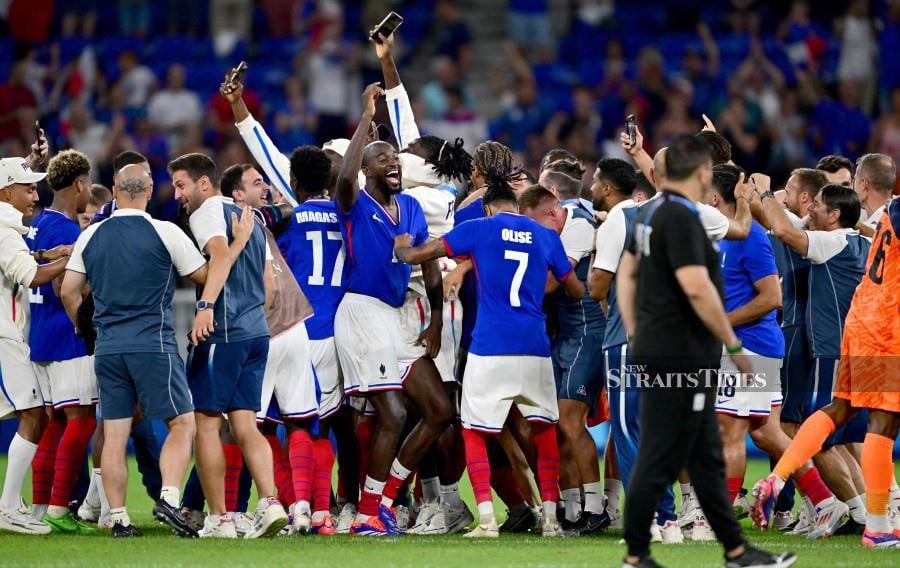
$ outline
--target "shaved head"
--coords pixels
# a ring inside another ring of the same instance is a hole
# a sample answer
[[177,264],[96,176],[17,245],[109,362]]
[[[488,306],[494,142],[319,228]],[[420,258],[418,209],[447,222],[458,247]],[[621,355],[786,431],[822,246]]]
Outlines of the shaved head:
[[363,165],[368,164],[371,159],[385,152],[395,152],[394,147],[389,143],[382,141],[376,141],[367,145],[364,150],[363,159]]
[[658,187],[662,182],[662,181],[666,176],[666,156],[667,148],[663,146],[655,155],[653,159],[653,172],[654,182]]
[[131,200],[141,197],[149,198],[148,191],[152,189],[153,182],[149,173],[142,165],[136,164],[129,164],[120,169],[117,173],[115,189],[117,198],[121,197],[124,193]]

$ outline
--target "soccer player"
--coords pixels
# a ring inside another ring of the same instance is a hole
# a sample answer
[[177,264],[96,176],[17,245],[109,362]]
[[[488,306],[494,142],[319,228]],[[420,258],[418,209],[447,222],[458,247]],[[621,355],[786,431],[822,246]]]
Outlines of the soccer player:
[[[716,408],[723,441],[726,469],[726,481],[730,499],[733,503],[742,488],[746,466],[746,436],[748,432],[756,445],[777,460],[791,442],[779,425],[782,390],[780,386],[781,368],[784,355],[784,337],[776,322],[775,311],[781,304],[781,290],[772,246],[761,225],[754,221],[748,238],[740,241],[721,241],[719,253],[724,280],[726,314],[745,350],[750,357],[754,373],[753,384],[746,384],[726,358],[721,362]],[[728,216],[733,215],[737,200],[749,200],[753,184],[767,190],[771,181],[763,174],[752,174],[749,185],[744,183],[742,171],[734,165],[719,165],[713,169],[713,190],[706,201]],[[815,522],[827,522],[830,512],[840,506],[815,467],[808,463],[796,473],[794,480],[798,487],[811,501],[817,512]],[[832,522],[837,522],[839,516],[830,515]],[[755,384],[760,379],[765,384]]]
[[[409,282],[411,268],[397,260],[393,253],[393,239],[398,234],[413,233],[419,244],[427,239],[427,228],[421,208],[416,200],[400,193],[402,174],[396,150],[385,142],[374,142],[366,146],[365,141],[375,110],[375,101],[384,94],[378,84],[370,84],[362,96],[363,114],[344,159],[335,192],[338,218],[350,263],[347,291],[337,311],[335,322],[335,339],[345,383],[345,394],[364,396],[376,408],[377,420],[372,439],[370,463],[352,533],[362,535],[396,534],[399,529],[390,507],[401,485],[447,427],[454,411],[436,372],[426,372],[434,363],[422,365],[424,372],[416,372],[419,362],[405,368],[400,366],[404,335],[400,326],[400,311]],[[421,265],[432,318],[419,335],[418,342],[425,345],[427,359],[439,355],[443,322],[441,280],[436,262],[430,261]],[[418,408],[421,418],[397,451],[406,418],[404,393]],[[359,188],[356,177],[361,167],[366,179],[366,188]]]
[[[42,519],[57,532],[81,533],[94,531],[69,513],[68,506],[74,485],[83,466],[86,450],[96,427],[97,386],[92,359],[88,354],[84,341],[77,336],[57,293],[62,278],[30,291],[31,323],[29,343],[44,402],[51,420],[42,435],[33,465],[33,515],[35,519]],[[26,239],[32,252],[37,252],[61,245],[73,245],[81,233],[77,218],[85,210],[91,190],[91,165],[86,156],[75,150],[65,150],[52,158],[49,164],[47,181],[54,193],[51,206],[42,210],[33,220]]]
[[866,526],[860,542],[867,547],[896,547],[900,541],[900,531],[893,527],[887,511],[893,476],[892,451],[898,428],[897,414],[900,410],[899,389],[900,370],[897,366],[900,334],[897,289],[900,284],[895,241],[900,227],[900,208],[896,199],[891,201],[879,221],[874,244],[869,251],[864,275],[854,294],[846,319],[833,400],[806,420],[771,475],[757,483],[754,492],[757,496],[757,514],[764,517],[788,475],[804,461],[819,451],[826,439],[838,428],[849,423],[861,409],[869,409],[867,432],[863,446],[862,463],[866,489]]
[[256,413],[260,411],[261,391],[269,344],[269,332],[263,309],[273,278],[271,255],[262,227],[255,228],[247,245],[236,256],[230,249],[233,233],[231,213],[239,211],[231,199],[222,196],[217,184],[215,162],[201,154],[187,154],[170,162],[169,167],[178,200],[190,217],[190,228],[199,247],[209,258],[209,275],[201,291],[191,337],[193,347],[187,365],[187,372],[196,411],[197,425],[196,458],[200,477],[210,512],[200,533],[202,537],[237,538],[234,521],[226,512],[223,480],[225,465],[219,432],[223,413],[228,413],[229,426],[241,449],[260,496],[253,528],[244,538],[270,537],[278,533],[288,522],[288,517],[275,495],[272,451],[256,425]]
[[[186,235],[174,224],[151,219],[145,210],[150,197],[150,175],[138,165],[130,165],[119,171],[115,192],[116,210],[109,219],[93,225],[78,237],[60,292],[69,319],[76,324],[84,286],[90,284],[94,299],[97,336],[94,360],[104,421],[103,484],[109,502],[113,537],[133,537],[142,535],[132,524],[126,508],[127,467],[126,446],[131,429],[135,405],[140,404],[144,417],[164,420],[170,430],[160,456],[163,485],[160,498],[152,509],[156,519],[167,524],[180,536],[198,536],[187,525],[179,510],[180,487],[189,463],[195,427],[191,397],[174,336],[171,305],[177,274],[202,285],[208,274],[206,263]],[[238,233],[236,237],[238,251],[245,241]],[[244,238],[249,231],[243,227]]]
[[[36,183],[44,179],[47,174],[34,172],[22,158],[0,158],[0,265],[3,284],[0,311],[0,390],[0,418],[13,413],[20,423],[8,450],[8,458],[0,502],[0,529],[31,535],[41,535],[50,533],[50,526],[32,518],[21,497],[22,485],[30,467],[47,421],[40,386],[32,365],[27,341],[23,334],[27,326],[27,313],[24,308],[28,300],[26,290],[46,285],[63,273],[68,256],[72,249],[71,245],[63,245],[31,255],[23,237],[30,230],[22,224],[23,216],[33,217],[33,206],[38,202]],[[38,261],[48,261],[39,266]]]
[[[844,322],[854,291],[864,274],[865,259],[871,244],[854,229],[859,217],[859,201],[852,189],[842,185],[829,184],[820,189],[815,196],[809,209],[810,223],[815,230],[803,230],[796,228],[766,188],[756,187],[761,194],[765,215],[776,236],[795,251],[810,261],[809,293],[806,317],[813,361],[811,373],[806,385],[810,398],[807,414],[812,413],[831,402],[837,365],[841,356],[840,345]],[[846,523],[849,507],[855,523],[864,523],[864,512],[859,510],[861,498],[851,480],[837,479],[841,484],[829,484],[843,502],[828,502],[827,507],[816,505],[816,525],[807,535],[808,539],[828,537]],[[854,421],[829,437],[828,444],[831,448],[830,462],[815,461],[825,474],[843,478],[840,471],[847,461],[841,455],[838,445],[863,441],[866,416],[859,414]],[[756,523],[767,525],[770,512],[755,507]],[[765,502],[767,495],[757,502]]]
[[[599,305],[590,298],[569,298],[563,291],[553,290],[548,300],[549,310],[553,315],[554,336],[551,341],[551,356],[558,398],[561,466],[560,477],[561,494],[565,510],[564,528],[579,534],[599,533],[609,526],[610,520],[605,511],[596,446],[585,425],[588,417],[598,399],[604,378],[602,344],[606,321]],[[519,211],[559,234],[567,257],[574,268],[576,277],[585,285],[594,245],[594,221],[592,213],[581,208],[578,199],[582,182],[556,170],[544,170],[540,180],[554,188],[559,195],[567,198],[565,204],[561,203],[550,190],[538,185],[529,188],[519,196]],[[584,491],[584,505],[580,496]]]
[[78,220],[81,230],[86,229],[89,225],[101,206],[112,200],[112,193],[106,186],[99,184],[92,184],[88,203],[84,211],[78,215]]
[[[398,144],[404,194],[413,197],[422,208],[430,238],[439,238],[453,227],[457,193],[454,182],[465,183],[471,174],[472,158],[463,148],[463,140],[458,138],[452,142],[433,136],[421,136],[409,100],[392,56],[393,35],[386,37],[380,35],[373,42],[384,75],[385,96],[393,131]],[[410,534],[446,534],[463,531],[475,519],[459,496],[458,482],[463,472],[464,457],[455,452],[461,434],[455,424],[448,433],[440,438],[439,447],[420,463],[418,474],[422,480],[423,505]],[[456,298],[446,298],[443,307],[443,332],[440,352],[434,360],[434,369],[427,358],[419,362],[416,372],[438,372],[451,400],[456,401],[459,396],[455,368],[458,354],[463,309]],[[422,271],[414,266],[401,313],[401,325],[406,335],[407,347],[401,358],[401,367],[421,359],[426,349],[417,342],[420,332],[430,323],[430,312],[424,309],[428,299]],[[457,265],[452,259],[440,259],[441,273],[452,271]]]
[[516,198],[505,177],[490,176],[483,201],[487,217],[461,224],[442,238],[417,247],[409,235],[398,238],[395,252],[403,262],[416,263],[444,256],[470,255],[476,273],[480,308],[464,377],[461,416],[469,475],[475,492],[480,517],[478,526],[465,536],[498,538],[499,529],[494,515],[487,450],[487,438],[500,432],[514,404],[531,425],[531,432],[537,451],[537,469],[543,507],[542,535],[559,537],[561,530],[555,514],[558,497],[559,454],[555,427],[559,416],[544,314],[541,310],[548,269],[573,299],[583,297],[584,289],[578,278],[569,278],[574,270],[556,233],[517,213]]
[[848,158],[838,155],[828,155],[821,158],[818,162],[815,169],[822,172],[825,176],[828,183],[850,187],[852,185],[853,171],[853,164]]
[[648,376],[651,385],[641,390],[641,440],[628,494],[624,533],[628,547],[625,565],[655,565],[649,551],[651,517],[665,488],[686,468],[695,484],[696,495],[725,551],[725,562],[728,567],[751,566],[791,566],[797,557],[788,553],[775,556],[756,549],[745,542],[727,499],[721,441],[713,407],[716,371],[724,345],[741,372],[751,372],[750,365],[722,307],[721,277],[716,253],[705,233],[694,203],[702,200],[711,188],[712,168],[708,147],[692,136],[682,135],[673,140],[665,156],[667,180],[661,196],[649,202],[639,219],[620,266],[616,290],[626,333],[632,338],[634,364],[641,366],[636,373],[628,372],[622,381]]

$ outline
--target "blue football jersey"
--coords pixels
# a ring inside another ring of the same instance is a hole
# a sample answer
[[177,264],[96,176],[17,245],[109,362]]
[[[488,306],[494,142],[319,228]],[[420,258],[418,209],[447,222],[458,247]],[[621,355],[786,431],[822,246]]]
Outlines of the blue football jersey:
[[[61,301],[54,291],[52,283],[48,283],[39,287],[30,289],[29,298],[31,317],[29,340],[32,361],[41,362],[62,361],[88,355],[84,341],[78,337]],[[31,251],[51,249],[59,245],[72,245],[81,233],[78,222],[67,217],[63,213],[47,208],[40,212],[33,220],[26,238]]]
[[305,322],[310,339],[319,340],[334,336],[334,315],[346,289],[349,266],[345,261],[346,255],[335,203],[324,199],[310,199],[295,208],[291,223],[277,241],[283,256],[300,286],[312,305],[315,313]]
[[342,212],[340,207],[336,207],[341,230],[350,263],[347,291],[373,297],[393,307],[402,307],[411,274],[411,267],[398,259],[394,254],[394,239],[397,235],[409,233],[412,237],[414,246],[424,243],[428,237],[428,229],[424,215],[418,202],[408,195],[398,194],[394,196],[398,212],[397,222],[366,190],[360,190],[358,201],[349,212]]
[[[460,343],[460,348],[466,351],[469,347],[477,318],[477,288],[474,274],[470,272],[465,277],[461,288],[457,294],[464,308],[463,314]],[[457,210],[454,219],[454,226],[458,226],[466,221],[484,218],[483,200],[479,197],[469,204]]]
[[479,313],[476,322],[470,352],[481,356],[506,355],[550,356],[550,345],[545,326],[545,315],[542,310],[548,268],[559,281],[565,280],[573,271],[558,234],[525,216],[512,213],[501,213],[492,217],[464,222],[443,237],[448,256],[468,255],[472,258],[477,282]]

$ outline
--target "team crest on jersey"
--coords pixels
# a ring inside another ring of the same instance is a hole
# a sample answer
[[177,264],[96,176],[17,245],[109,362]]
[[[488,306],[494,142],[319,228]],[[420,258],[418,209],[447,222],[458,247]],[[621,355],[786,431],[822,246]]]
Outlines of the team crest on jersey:
[[586,387],[583,385],[579,385],[578,389],[576,390],[577,394],[578,394],[582,396],[587,396],[587,394]]
[[382,364],[379,366],[380,378],[384,379],[385,377],[386,379],[386,368],[384,364]]

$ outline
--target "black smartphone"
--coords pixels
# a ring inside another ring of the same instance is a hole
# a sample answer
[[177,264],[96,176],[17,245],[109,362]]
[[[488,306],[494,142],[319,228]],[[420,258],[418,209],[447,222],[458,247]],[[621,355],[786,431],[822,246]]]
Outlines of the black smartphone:
[[629,114],[626,118],[626,123],[627,133],[630,139],[630,145],[633,147],[636,143],[636,123],[635,118],[633,114]]
[[228,82],[233,82],[242,80],[244,75],[248,68],[246,61],[241,61],[230,77]]
[[41,134],[41,128],[40,121],[36,119],[35,124],[35,132],[38,142],[40,142]]
[[387,37],[394,33],[398,27],[402,24],[403,18],[397,13],[392,11],[370,32],[369,37],[375,41],[379,41],[378,37],[379,33],[382,37]]

